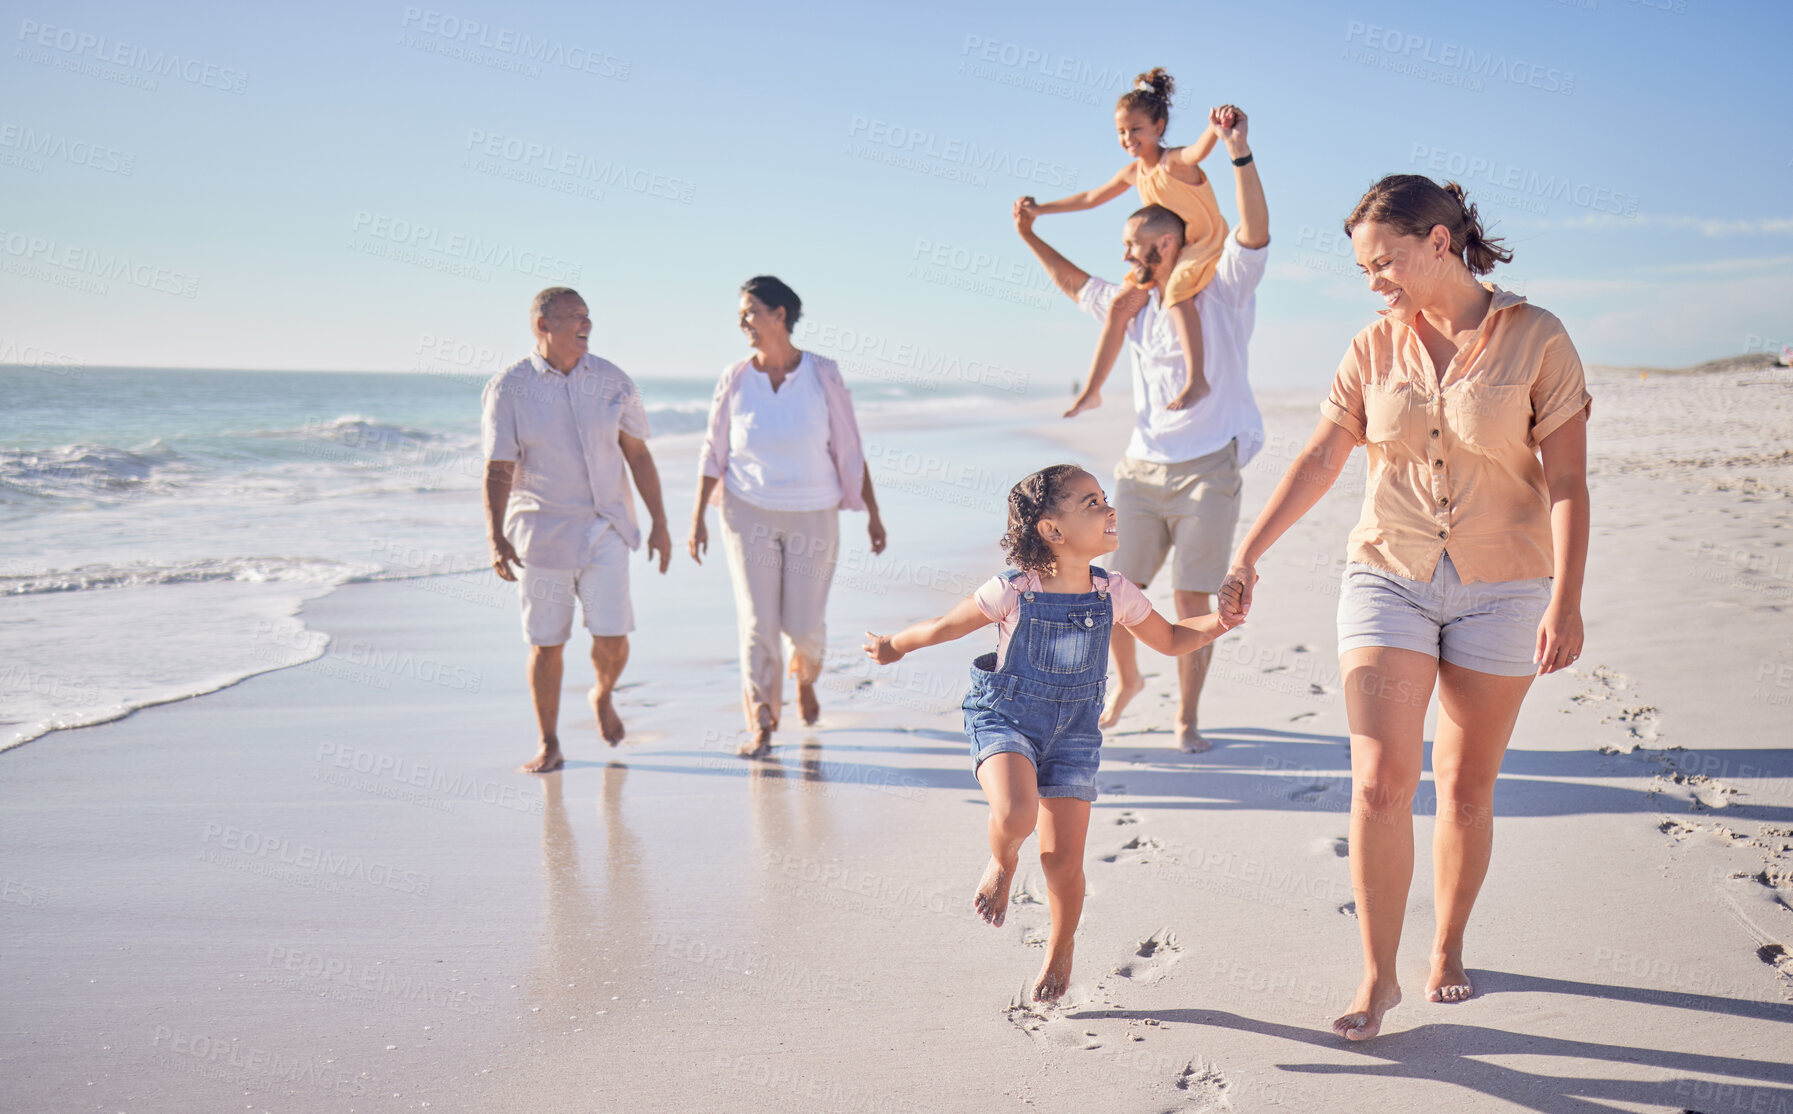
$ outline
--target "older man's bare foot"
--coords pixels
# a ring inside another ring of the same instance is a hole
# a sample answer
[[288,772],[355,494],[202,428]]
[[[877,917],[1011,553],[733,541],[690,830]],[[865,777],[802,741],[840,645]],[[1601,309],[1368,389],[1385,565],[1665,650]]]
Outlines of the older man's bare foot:
[[1107,701],[1098,721],[1099,728],[1105,729],[1115,726],[1121,717],[1127,704],[1145,688],[1144,677],[1136,677],[1132,684],[1121,684],[1109,693]]
[[1333,1020],[1332,1028],[1335,1033],[1354,1041],[1368,1040],[1378,1034],[1384,1014],[1402,1001],[1399,985],[1391,981],[1381,984],[1366,980],[1359,990],[1348,1012]]
[[1186,753],[1203,753],[1212,749],[1212,744],[1193,727],[1179,730],[1179,748]]
[[1430,973],[1427,986],[1427,999],[1432,1002],[1455,1003],[1466,1001],[1473,996],[1474,990],[1459,956],[1443,953],[1437,953],[1432,956]]
[[1068,941],[1062,948],[1054,949],[1048,954],[1033,991],[1033,1000],[1037,1002],[1050,1002],[1062,997],[1068,988],[1072,967],[1073,945]]
[[807,726],[815,724],[819,717],[819,703],[813,682],[798,682],[798,693],[801,717],[803,724]]
[[772,738],[773,730],[769,727],[760,727],[751,738],[743,742],[737,747],[736,755],[745,758],[754,758],[763,757],[770,754],[772,749]]
[[1014,871],[1014,865],[1003,866],[993,855],[974,895],[974,909],[987,924],[999,927],[1003,924],[1009,902]]
[[517,768],[519,772],[534,773],[545,773],[561,769],[565,763],[556,739],[543,742],[536,756],[530,761]]
[[611,695],[607,693],[600,696],[595,688],[589,693],[597,720],[601,737],[611,746],[616,747],[626,735],[624,724],[614,707]]

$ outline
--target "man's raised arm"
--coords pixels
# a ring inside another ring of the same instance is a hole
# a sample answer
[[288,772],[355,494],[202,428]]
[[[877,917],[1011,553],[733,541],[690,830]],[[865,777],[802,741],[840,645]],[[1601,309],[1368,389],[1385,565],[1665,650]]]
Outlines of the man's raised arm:
[[1024,208],[1020,202],[1016,202],[1013,211],[1016,229],[1046,270],[1056,286],[1075,302],[1090,278],[1089,274],[1073,264],[1033,231],[1034,214]]
[[[1255,159],[1245,165],[1235,167],[1236,197],[1239,219],[1236,236],[1241,246],[1250,249],[1266,247],[1270,240],[1267,206]],[[1225,105],[1213,111],[1209,120],[1218,132],[1230,158],[1235,160],[1252,155],[1247,139],[1247,118],[1244,112],[1231,105]]]

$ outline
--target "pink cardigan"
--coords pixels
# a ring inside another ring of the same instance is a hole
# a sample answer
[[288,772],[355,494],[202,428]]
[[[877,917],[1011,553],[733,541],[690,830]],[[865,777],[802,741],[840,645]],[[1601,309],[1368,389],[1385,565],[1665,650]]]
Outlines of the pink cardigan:
[[[862,489],[865,466],[860,436],[852,409],[850,396],[834,360],[807,352],[822,386],[828,417],[828,447],[842,494],[841,509],[865,510]],[[754,372],[751,359],[744,359],[724,370],[719,380],[711,404],[708,429],[700,456],[700,469],[703,476],[720,478],[725,475],[728,460],[730,423],[742,374]],[[721,501],[723,484],[717,483],[710,502],[718,506]]]

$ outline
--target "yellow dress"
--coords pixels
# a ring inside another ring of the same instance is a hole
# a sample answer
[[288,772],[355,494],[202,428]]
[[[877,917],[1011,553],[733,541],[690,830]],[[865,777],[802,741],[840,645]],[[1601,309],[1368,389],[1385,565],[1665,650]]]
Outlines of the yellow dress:
[[1204,182],[1199,187],[1170,176],[1167,159],[1161,158],[1157,166],[1138,175],[1136,186],[1143,201],[1170,209],[1183,219],[1186,225],[1185,245],[1178,257],[1166,286],[1164,304],[1170,306],[1189,300],[1202,290],[1214,276],[1228,230],[1225,220],[1220,211],[1209,177],[1204,174]]

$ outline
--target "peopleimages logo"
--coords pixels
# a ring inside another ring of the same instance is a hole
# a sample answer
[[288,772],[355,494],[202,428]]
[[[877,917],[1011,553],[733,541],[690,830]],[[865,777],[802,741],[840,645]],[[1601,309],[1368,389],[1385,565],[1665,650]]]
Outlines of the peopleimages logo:
[[[124,282],[146,290],[189,298],[196,297],[199,281],[196,276],[134,260],[122,254],[100,251],[67,242],[0,229],[0,254],[26,264],[36,264],[56,268],[73,276]],[[102,287],[92,292],[106,293]]]
[[[571,70],[624,81],[628,80],[632,66],[631,59],[580,45],[569,45],[563,42],[430,9],[406,6],[401,26],[412,33],[414,41],[400,40],[402,45],[476,62],[487,62],[476,53],[481,50],[512,58],[517,67],[535,77],[534,65],[561,66]],[[440,40],[440,46],[425,46],[427,41],[415,38],[419,33]]]
[[872,152],[884,149],[912,158],[924,158],[982,173],[1007,175],[1039,184],[1064,188],[1073,186],[1078,176],[1078,169],[966,140],[879,119],[856,115],[851,118],[848,136]]
[[1351,55],[1349,47],[1355,45],[1390,57],[1383,60],[1383,68],[1393,70],[1408,69],[1418,63],[1429,63],[1463,78],[1489,80],[1527,86],[1565,95],[1573,91],[1575,73],[1489,52],[1484,52],[1452,42],[1351,20],[1347,25],[1345,61],[1367,62],[1371,59]]
[[1497,190],[1509,191],[1519,197],[1501,200],[1520,200],[1522,208],[1542,210],[1541,206],[1523,205],[1524,200],[1561,201],[1594,211],[1630,217],[1636,217],[1640,198],[1635,195],[1575,180],[1566,175],[1550,175],[1491,159],[1416,142],[1411,146],[1410,163],[1434,172],[1443,172],[1466,184],[1484,183]]
[[448,231],[436,226],[357,209],[352,221],[352,230],[359,235],[472,266],[507,270],[551,281],[577,282],[583,273],[581,265],[540,252],[518,249],[508,245],[488,242],[466,233]]
[[[24,48],[53,50],[71,60],[87,60],[157,77],[174,77],[192,84],[238,94],[245,93],[248,77],[246,72],[189,58],[164,50],[156,50],[90,33],[22,18],[17,38],[24,45],[19,56],[41,64],[58,65],[53,57],[37,51],[25,55]],[[153,91],[155,87],[152,81],[145,86]]]

